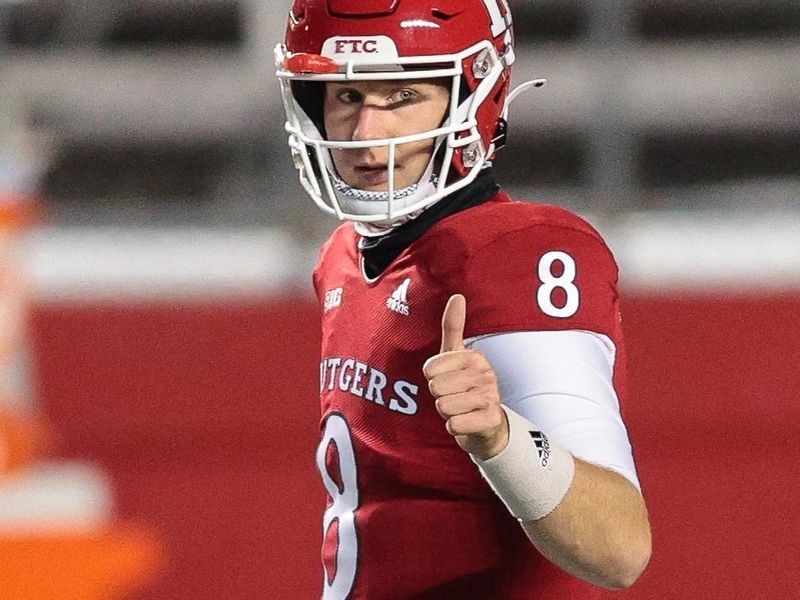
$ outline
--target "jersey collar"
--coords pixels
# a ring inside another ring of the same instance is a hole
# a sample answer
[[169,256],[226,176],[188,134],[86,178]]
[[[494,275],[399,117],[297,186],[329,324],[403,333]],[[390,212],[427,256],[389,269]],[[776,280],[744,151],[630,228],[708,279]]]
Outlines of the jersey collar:
[[363,259],[364,274],[371,279],[375,279],[407,248],[426,233],[434,225],[445,218],[484,202],[493,196],[500,190],[495,180],[493,168],[484,168],[473,182],[436,203],[415,218],[383,235],[375,237],[362,237],[358,243]]

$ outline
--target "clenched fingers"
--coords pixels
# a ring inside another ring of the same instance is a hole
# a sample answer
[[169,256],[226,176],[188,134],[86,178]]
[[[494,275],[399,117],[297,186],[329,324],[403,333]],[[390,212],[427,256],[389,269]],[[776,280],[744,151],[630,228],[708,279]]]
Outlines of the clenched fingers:
[[435,398],[469,391],[477,388],[490,387],[494,386],[495,382],[495,376],[493,370],[490,369],[486,370],[462,370],[446,372],[429,379],[428,384],[430,392]]
[[[463,414],[456,415],[447,419],[446,428],[450,435],[457,437],[462,436],[476,436],[488,439],[496,435],[496,431],[502,427],[504,423],[504,414],[501,410],[491,411],[478,410]],[[467,446],[464,450],[471,451]],[[467,443],[470,440],[462,440]]]
[[494,402],[493,392],[492,388],[488,387],[483,389],[473,390],[466,392],[448,395],[437,398],[435,405],[438,413],[445,419],[475,411],[487,410]]
[[491,366],[482,353],[476,350],[465,349],[442,353],[429,358],[425,363],[423,367],[423,371],[427,379],[431,379],[443,373],[454,371],[471,369],[478,370],[482,370],[491,369]]

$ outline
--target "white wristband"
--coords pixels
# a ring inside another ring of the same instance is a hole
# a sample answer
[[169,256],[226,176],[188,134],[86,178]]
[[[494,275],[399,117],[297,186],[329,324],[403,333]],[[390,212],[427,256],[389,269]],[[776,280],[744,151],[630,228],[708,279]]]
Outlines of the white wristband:
[[515,412],[503,406],[508,418],[509,428],[509,439],[506,448],[497,455],[484,461],[470,455],[486,480],[514,517],[522,521],[533,521],[547,516],[560,504],[569,489],[574,475],[575,465],[572,455],[549,439],[529,421]]

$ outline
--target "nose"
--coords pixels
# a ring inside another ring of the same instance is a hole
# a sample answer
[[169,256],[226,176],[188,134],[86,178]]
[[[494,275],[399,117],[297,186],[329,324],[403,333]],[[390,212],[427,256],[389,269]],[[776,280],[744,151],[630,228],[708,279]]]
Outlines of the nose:
[[369,105],[365,105],[360,108],[355,129],[352,136],[353,141],[366,141],[382,139],[389,137],[387,130],[386,113],[379,108]]

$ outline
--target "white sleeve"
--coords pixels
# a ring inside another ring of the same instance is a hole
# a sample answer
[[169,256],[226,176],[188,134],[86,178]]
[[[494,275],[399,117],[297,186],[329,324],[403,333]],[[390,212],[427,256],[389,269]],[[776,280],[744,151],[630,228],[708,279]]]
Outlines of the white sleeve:
[[526,331],[486,335],[466,340],[465,346],[480,350],[486,357],[497,374],[502,403],[535,424],[575,456],[585,461],[605,467],[620,474],[640,488],[627,431],[620,414],[618,397],[613,385],[613,375],[616,350],[612,341],[606,336],[587,331],[567,330],[563,331]]

